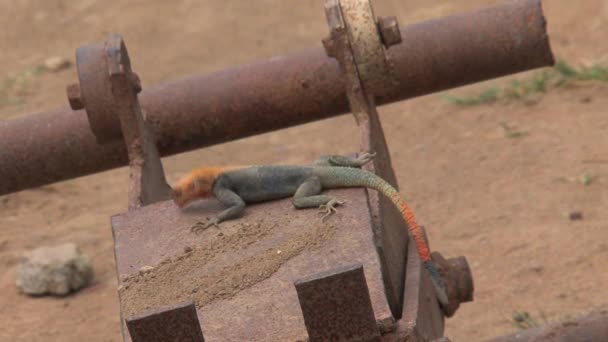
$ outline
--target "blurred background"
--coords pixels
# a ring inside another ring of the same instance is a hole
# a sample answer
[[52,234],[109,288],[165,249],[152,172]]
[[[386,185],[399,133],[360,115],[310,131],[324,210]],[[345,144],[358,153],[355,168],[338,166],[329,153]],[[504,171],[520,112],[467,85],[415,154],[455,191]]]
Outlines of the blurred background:
[[[568,321],[571,317],[607,307],[608,217],[606,187],[608,180],[607,130],[608,126],[608,2],[601,0],[543,0],[552,49],[559,62],[556,67],[531,71],[401,102],[379,108],[401,191],[427,229],[432,248],[447,256],[467,256],[475,281],[475,302],[464,304],[453,318],[448,319],[446,334],[454,341],[474,341],[526,328],[512,319],[514,312],[527,312],[535,323]],[[81,45],[98,42],[114,31],[124,36],[134,68],[145,87],[199,73],[207,73],[321,44],[328,32],[322,0],[274,1],[267,0],[145,1],[6,1],[0,1],[0,78],[0,120],[66,106],[65,85],[76,80],[75,49]],[[0,340],[5,341],[120,341],[119,315],[110,216],[127,210],[128,169],[120,169],[0,197]],[[358,149],[353,117],[346,115],[175,156],[163,160],[171,184],[191,168],[206,164],[235,164],[279,162],[306,163],[324,153],[350,153]],[[20,294],[15,286],[15,267],[25,249],[65,242],[76,242],[92,259],[96,277],[94,285],[66,298],[30,298]],[[401,26],[497,3],[489,0],[373,0],[376,15],[396,15]],[[573,214],[581,214],[582,219],[571,220]]]

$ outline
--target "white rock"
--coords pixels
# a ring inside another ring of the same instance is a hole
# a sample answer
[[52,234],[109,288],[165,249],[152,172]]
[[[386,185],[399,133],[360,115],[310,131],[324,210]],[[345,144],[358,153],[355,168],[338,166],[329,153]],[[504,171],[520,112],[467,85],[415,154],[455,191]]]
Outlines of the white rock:
[[44,61],[44,65],[47,70],[54,72],[62,70],[70,66],[72,64],[71,63],[67,58],[56,56],[48,58]]
[[87,286],[94,279],[94,274],[90,260],[88,256],[80,254],[78,247],[73,242],[61,245],[38,248],[24,253],[24,254],[18,266],[16,284],[18,288],[26,294],[35,295],[41,295],[48,294],[62,296]]

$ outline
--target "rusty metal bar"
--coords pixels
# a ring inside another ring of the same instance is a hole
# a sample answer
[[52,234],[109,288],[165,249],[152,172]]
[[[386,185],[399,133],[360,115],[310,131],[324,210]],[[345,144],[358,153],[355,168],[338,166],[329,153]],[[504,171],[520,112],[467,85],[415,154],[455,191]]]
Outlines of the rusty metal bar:
[[502,336],[486,340],[486,342],[519,342],[576,341],[608,341],[608,311],[604,311],[592,313],[567,322],[551,324],[532,329],[522,331],[509,335]]
[[[349,109],[344,85],[337,62],[326,56],[322,48],[312,48],[289,55],[207,75],[192,77],[146,90],[139,97],[146,120],[152,125],[160,155],[165,156],[343,114]],[[377,104],[384,104],[553,64],[554,60],[550,47],[540,0],[513,0],[497,6],[411,25],[401,30],[402,43],[391,46],[387,53],[393,64],[395,76],[400,85],[377,95]],[[40,113],[0,122],[0,195],[124,166],[128,160],[124,143],[119,141],[98,145],[83,110],[75,111],[67,108],[51,112]]]
[[298,280],[294,283],[298,296],[310,342],[335,340],[346,341],[380,341],[380,333],[376,323],[362,264],[356,264],[351,266],[341,267],[329,271],[323,272]]
[[126,323],[131,341],[138,342],[185,341],[200,342],[204,342],[204,338],[195,305],[193,300],[157,310],[153,310],[143,314],[126,319]]

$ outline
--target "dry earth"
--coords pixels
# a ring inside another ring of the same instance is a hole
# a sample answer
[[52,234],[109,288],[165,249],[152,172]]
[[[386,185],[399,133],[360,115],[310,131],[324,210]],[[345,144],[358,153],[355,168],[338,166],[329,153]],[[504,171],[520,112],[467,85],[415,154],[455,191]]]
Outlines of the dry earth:
[[[533,105],[522,101],[461,108],[432,95],[380,108],[400,187],[427,228],[433,248],[449,256],[466,255],[475,276],[476,298],[447,322],[447,334],[455,341],[475,341],[516,330],[509,319],[513,310],[524,310],[539,318],[541,312],[554,321],[608,306],[606,263],[608,259],[608,195],[608,159],[602,146],[608,145],[607,86],[597,82],[550,90]],[[0,1],[1,46],[0,63],[0,119],[66,106],[64,85],[75,79],[75,67],[56,73],[26,74],[49,57],[57,55],[72,59],[77,46],[103,39],[111,31],[124,35],[135,69],[142,78],[144,87],[195,73],[207,73],[317,44],[327,33],[322,1],[239,1],[235,0],[179,1],[10,1]],[[0,197],[0,316],[2,341],[119,341],[119,317],[109,216],[125,210],[128,173],[125,168]],[[326,152],[347,153],[357,147],[351,142],[355,129],[352,117],[343,116],[172,157],[164,161],[170,182],[200,163],[304,162]],[[64,299],[28,298],[19,294],[14,285],[14,267],[24,248],[74,240],[93,258],[97,279],[92,287]],[[608,2],[601,0],[544,0],[552,46],[556,56],[574,63],[608,62]],[[497,2],[477,0],[397,1],[375,0],[376,13],[397,15],[403,25]],[[528,133],[524,136],[508,140],[499,124],[503,122]],[[596,175],[588,186],[562,179],[587,173]],[[482,84],[451,91],[456,94],[470,94],[488,85]],[[583,211],[583,221],[568,221],[569,211]],[[487,83],[505,84],[505,79]]]

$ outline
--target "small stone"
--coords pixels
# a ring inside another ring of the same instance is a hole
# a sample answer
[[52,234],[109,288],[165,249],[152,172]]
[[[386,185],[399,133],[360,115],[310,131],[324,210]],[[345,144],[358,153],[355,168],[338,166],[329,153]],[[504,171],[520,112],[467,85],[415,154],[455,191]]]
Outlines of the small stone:
[[26,252],[21,259],[16,272],[16,285],[20,290],[29,295],[43,295],[48,294],[58,296],[63,296],[69,293],[80,289],[90,284],[94,277],[94,274],[90,260],[88,256],[80,254],[78,247],[72,243],[63,244],[63,245],[43,247]]
[[187,253],[193,252],[192,251],[192,247],[188,246],[185,246],[184,248],[184,252]]
[[140,275],[144,275],[152,271],[155,268],[152,266],[142,266],[139,270]]
[[44,62],[44,66],[48,71],[55,72],[60,71],[67,68],[71,65],[71,62],[67,58],[56,56],[48,58]]
[[578,220],[582,220],[583,219],[583,215],[582,212],[576,211],[569,213],[569,219],[572,221]]

